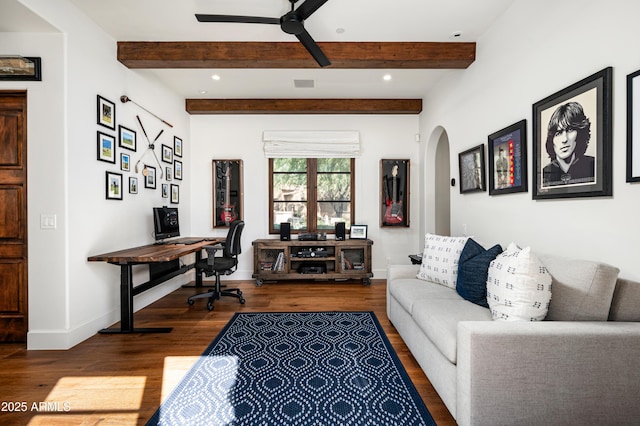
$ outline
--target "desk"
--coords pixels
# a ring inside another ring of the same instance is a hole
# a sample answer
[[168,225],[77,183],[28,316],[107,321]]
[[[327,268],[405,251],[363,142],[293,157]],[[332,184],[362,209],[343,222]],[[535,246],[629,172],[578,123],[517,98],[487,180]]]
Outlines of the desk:
[[[109,328],[101,330],[100,333],[120,334],[131,333],[169,333],[173,328],[134,328],[133,314],[133,297],[193,268],[195,264],[181,266],[176,270],[168,272],[147,282],[133,287],[132,270],[133,265],[161,263],[173,261],[190,254],[195,253],[196,257],[196,262],[201,259],[201,250],[203,246],[215,244],[224,241],[224,238],[211,238],[191,245],[173,244],[154,244],[137,247],[88,257],[87,261],[94,261],[107,262],[121,267],[120,281],[120,300],[121,322],[120,329],[113,329]],[[202,286],[202,278],[201,274],[196,274],[196,286]]]

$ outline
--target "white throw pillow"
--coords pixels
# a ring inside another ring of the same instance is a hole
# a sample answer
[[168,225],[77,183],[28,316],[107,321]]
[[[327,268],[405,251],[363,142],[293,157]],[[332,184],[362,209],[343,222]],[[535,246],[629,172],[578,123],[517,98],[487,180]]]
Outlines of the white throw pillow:
[[425,242],[422,262],[417,277],[419,279],[436,283],[455,289],[460,255],[469,237],[453,237],[437,235],[429,233],[425,235]]
[[547,314],[551,296],[551,288],[552,278],[543,264],[531,251],[530,247],[520,249],[512,242],[503,253],[497,256],[495,260],[491,262],[488,272],[487,285],[487,300],[494,320],[517,321],[542,321]]

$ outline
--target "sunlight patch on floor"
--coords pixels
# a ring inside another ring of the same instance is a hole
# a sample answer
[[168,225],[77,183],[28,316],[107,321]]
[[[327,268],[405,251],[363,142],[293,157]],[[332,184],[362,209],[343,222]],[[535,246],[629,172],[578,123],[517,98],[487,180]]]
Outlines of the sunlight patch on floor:
[[201,356],[175,356],[171,357],[165,357],[163,373],[161,401],[165,401],[174,388],[178,385],[185,375],[200,357]]

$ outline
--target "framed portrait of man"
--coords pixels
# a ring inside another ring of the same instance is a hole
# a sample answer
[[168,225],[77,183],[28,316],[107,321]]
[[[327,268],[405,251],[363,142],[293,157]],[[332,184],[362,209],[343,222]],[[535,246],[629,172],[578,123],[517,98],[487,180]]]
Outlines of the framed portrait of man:
[[612,196],[612,97],[611,92],[612,68],[608,67],[538,102],[533,105],[533,199],[571,198],[577,197]]

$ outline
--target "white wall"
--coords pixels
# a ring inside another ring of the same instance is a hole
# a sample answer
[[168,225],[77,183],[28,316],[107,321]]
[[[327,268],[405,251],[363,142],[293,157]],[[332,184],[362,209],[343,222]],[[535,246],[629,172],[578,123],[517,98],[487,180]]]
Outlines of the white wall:
[[[640,68],[640,58],[632,47],[640,38],[640,27],[636,24],[640,12],[640,3],[634,0],[593,1],[573,0],[554,1],[550,0],[527,1],[518,0],[478,42],[476,61],[468,70],[445,77],[425,99],[425,111],[421,114],[420,125],[422,135],[429,135],[441,127],[446,130],[451,148],[450,160],[453,177],[458,177],[457,153],[486,142],[488,135],[523,118],[527,118],[529,192],[491,197],[486,192],[460,195],[458,185],[451,189],[452,234],[462,235],[465,223],[469,233],[484,242],[508,244],[511,240],[522,246],[530,245],[536,251],[606,262],[618,266],[623,277],[640,279],[640,270],[635,249],[640,230],[637,214],[640,203],[640,186],[625,183],[626,139],[626,75]],[[532,175],[532,104],[608,66],[614,66],[613,98],[613,197],[535,201],[531,197]]]
[[[173,145],[174,134],[188,142],[188,119],[183,100],[159,85],[126,68],[116,60],[116,43],[68,1],[20,0],[23,4],[61,31],[54,34],[2,34],[0,47],[10,46],[12,53],[43,57],[43,82],[3,83],[0,88],[28,88],[28,147],[29,301],[28,349],[66,349],[91,336],[98,330],[119,320],[119,268],[107,264],[86,262],[88,256],[152,242],[151,206],[169,204],[160,194],[160,189],[146,189],[139,173],[139,195],[124,193],[123,201],[105,200],[105,170],[123,173],[125,186],[133,172],[120,172],[118,149],[118,162],[113,164],[97,161],[96,135],[98,130],[117,136],[117,132],[96,125],[96,98],[99,94],[116,103],[116,122],[138,131],[138,151],[131,156],[133,166],[147,145],[134,117],[139,114],[149,133],[155,135],[164,127],[161,123],[132,104],[122,104],[118,99],[125,94],[175,126],[171,129],[167,127],[155,150],[159,156],[161,144]],[[136,310],[178,287],[188,277],[178,277],[135,298]],[[180,182],[182,226],[186,234],[190,232],[189,213],[190,175],[185,172],[185,179]],[[39,230],[40,214],[56,214],[58,227],[54,230]],[[146,269],[136,268],[135,283],[144,282],[148,276]],[[189,171],[189,146],[185,144],[184,169]]]
[[379,228],[380,183],[379,170],[380,159],[410,158],[411,174],[411,192],[419,193],[418,172],[420,165],[418,159],[418,145],[415,141],[418,123],[418,116],[318,115],[251,115],[215,116],[192,116],[191,121],[192,153],[192,193],[199,195],[192,198],[192,229],[195,234],[212,235],[226,235],[226,231],[219,229],[213,230],[211,213],[212,199],[212,159],[242,159],[244,166],[244,219],[246,223],[242,241],[243,253],[239,263],[239,271],[229,279],[250,279],[253,266],[251,241],[260,238],[268,238],[268,161],[264,156],[262,144],[262,132],[266,130],[356,130],[360,133],[362,154],[356,161],[356,190],[355,223],[368,225],[368,236],[374,241],[372,259],[375,278],[385,277],[387,262],[408,263],[407,255],[415,252],[418,241],[418,221],[419,207],[416,202],[411,204],[411,228]]

